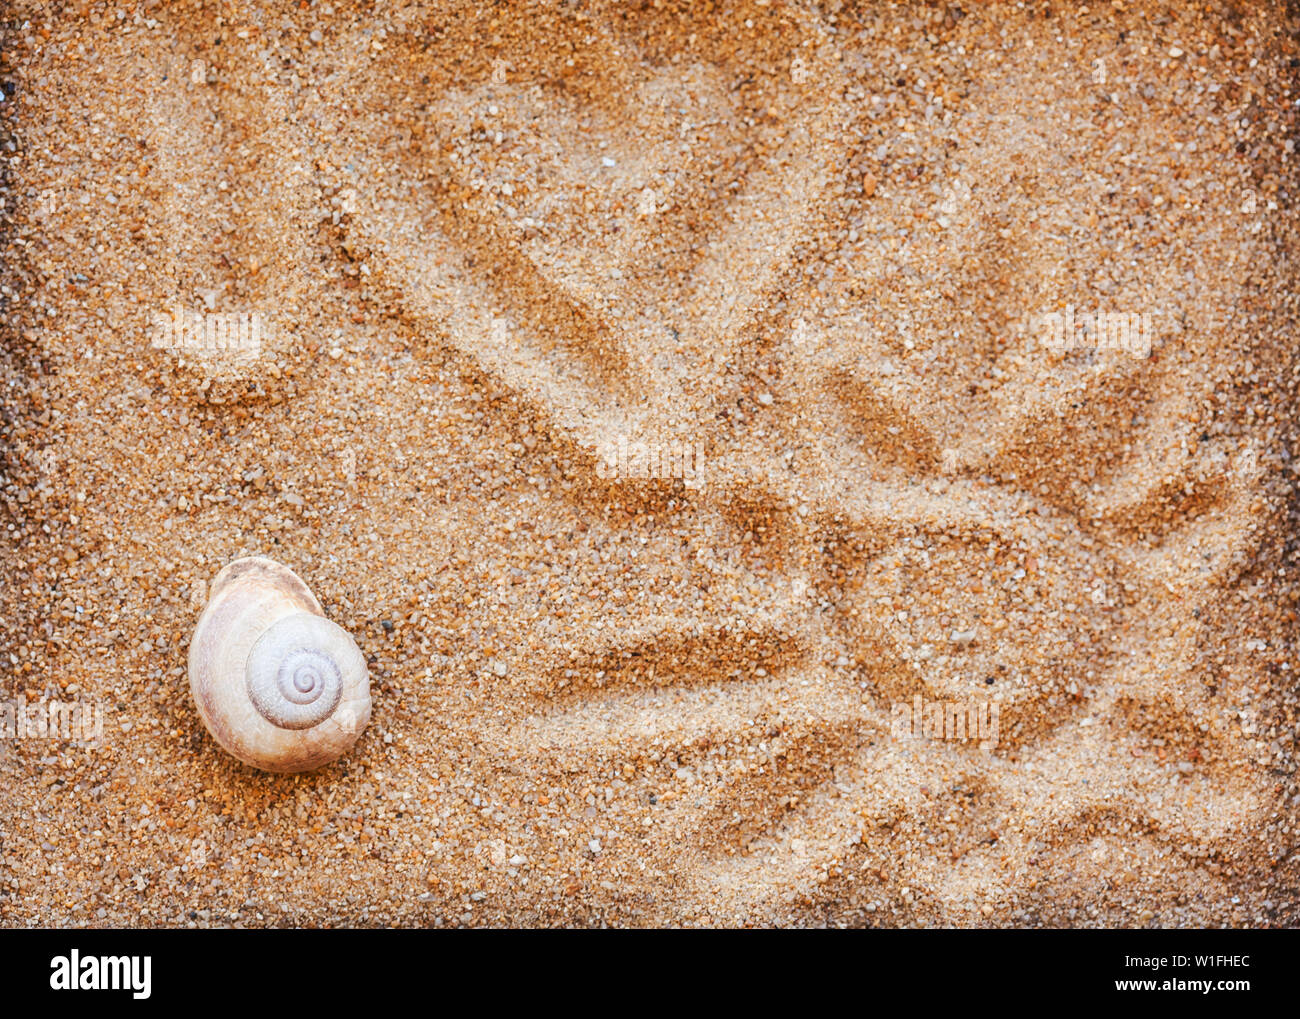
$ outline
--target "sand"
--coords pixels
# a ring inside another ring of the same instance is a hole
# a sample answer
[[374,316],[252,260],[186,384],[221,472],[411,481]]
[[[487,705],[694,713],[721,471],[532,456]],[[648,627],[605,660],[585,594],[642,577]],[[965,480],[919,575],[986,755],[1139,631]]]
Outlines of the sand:
[[[0,699],[100,705],[99,739],[0,739],[0,922],[7,926],[453,926],[458,925],[1287,926],[1300,920],[1296,760],[1295,166],[1297,19],[1287,4],[1091,5],[684,3],[17,3],[5,11],[0,537]],[[290,565],[357,641],[371,666],[374,720],[347,757],[307,776],[268,776],[224,755],[201,725],[187,691],[186,647],[210,581],[227,561],[252,553]],[[1150,357],[1115,347],[1053,350],[1034,315],[1149,315]],[[155,323],[170,313],[263,317],[261,349],[241,352],[155,347]],[[908,738],[893,722],[915,699],[998,706],[997,740]],[[630,478],[618,442],[702,454],[693,477]]]

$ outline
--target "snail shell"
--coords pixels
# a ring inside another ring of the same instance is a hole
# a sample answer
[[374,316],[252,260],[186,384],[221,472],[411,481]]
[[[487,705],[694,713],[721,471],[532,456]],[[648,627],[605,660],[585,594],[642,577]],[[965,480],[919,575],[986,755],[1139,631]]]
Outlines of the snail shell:
[[301,579],[288,568],[264,557],[243,557],[229,564],[217,574],[191,640],[188,660],[191,691],[201,719],[218,743],[240,761],[267,771],[284,773],[313,770],[338,758],[352,746],[370,719],[369,677],[364,657],[348,633],[324,616],[320,603]]

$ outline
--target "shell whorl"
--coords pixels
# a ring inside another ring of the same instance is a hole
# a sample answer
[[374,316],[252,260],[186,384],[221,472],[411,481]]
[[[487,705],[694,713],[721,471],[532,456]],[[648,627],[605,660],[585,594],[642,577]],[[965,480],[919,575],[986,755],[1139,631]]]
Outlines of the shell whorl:
[[296,730],[310,728],[321,723],[336,710],[342,695],[345,671],[364,671],[365,666],[358,650],[345,631],[325,618],[308,613],[295,613],[280,620],[259,637],[251,648],[245,671],[249,696],[258,713],[278,728]]
[[191,689],[201,718],[219,744],[243,762],[269,771],[288,772],[311,770],[339,757],[354,743],[370,716],[369,677],[364,658],[349,634],[324,616],[318,600],[292,571],[268,559],[253,556],[230,563],[214,580],[208,602],[196,626],[189,653]]

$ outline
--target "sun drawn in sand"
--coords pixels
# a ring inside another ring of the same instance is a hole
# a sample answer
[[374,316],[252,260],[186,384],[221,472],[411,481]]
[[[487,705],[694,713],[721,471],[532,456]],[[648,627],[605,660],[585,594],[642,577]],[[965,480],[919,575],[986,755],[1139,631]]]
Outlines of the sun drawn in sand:
[[[737,614],[698,619],[686,604],[601,631],[564,634],[581,650],[566,668],[528,675],[512,714],[484,721],[481,739],[531,759],[538,773],[619,769],[659,811],[640,832],[641,865],[663,875],[662,896],[761,921],[790,901],[833,901],[850,882],[879,884],[883,895],[930,902],[951,922],[977,922],[986,904],[1011,901],[1031,880],[1037,843],[1064,844],[1072,881],[1104,880],[1117,861],[1149,853],[1190,875],[1252,821],[1261,789],[1230,778],[1250,755],[1243,738],[1225,734],[1216,760],[1173,774],[1164,759],[1138,753],[1150,715],[1178,719],[1160,738],[1194,748],[1220,713],[1198,672],[1200,617],[1250,553],[1251,494],[1260,480],[1253,456],[1195,435],[1196,389],[1161,359],[1063,357],[987,331],[1041,307],[1040,275],[1054,242],[1041,230],[1010,237],[997,212],[1015,199],[1013,181],[957,181],[934,196],[934,231],[909,235],[909,247],[854,250],[849,285],[830,295],[806,267],[837,256],[851,220],[903,215],[859,161],[880,139],[871,103],[855,92],[827,26],[791,7],[793,62],[748,63],[716,38],[671,64],[637,48],[653,35],[653,13],[582,21],[573,59],[599,77],[560,67],[499,75],[423,96],[375,121],[369,150],[349,154],[360,187],[343,229],[434,342],[451,346],[515,392],[596,476],[596,449],[618,434],[705,442],[710,483],[675,510],[712,521],[721,552],[671,564],[736,597]],[[890,737],[891,704],[995,697],[1001,734],[991,753],[968,742],[901,742]],[[982,143],[990,149],[1054,145],[1026,121],[990,114]],[[420,47],[392,38],[375,74],[418,72]],[[1183,606],[1187,625],[1172,631],[1151,621],[1149,607],[1171,598]],[[924,843],[934,851],[910,859],[901,878],[891,849],[904,833]],[[1140,422],[1118,411],[1121,393],[1145,408]]]

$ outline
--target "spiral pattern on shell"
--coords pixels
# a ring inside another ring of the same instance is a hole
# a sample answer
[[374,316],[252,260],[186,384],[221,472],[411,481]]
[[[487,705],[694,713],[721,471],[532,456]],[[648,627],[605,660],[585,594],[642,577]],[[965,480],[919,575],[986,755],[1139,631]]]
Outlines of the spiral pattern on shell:
[[341,699],[343,683],[342,659],[354,646],[345,631],[326,619],[306,613],[299,613],[283,619],[259,638],[251,649],[246,671],[248,693],[260,715],[279,728],[297,730],[315,726],[331,715]]

